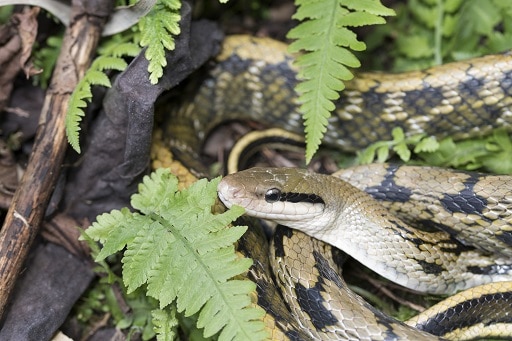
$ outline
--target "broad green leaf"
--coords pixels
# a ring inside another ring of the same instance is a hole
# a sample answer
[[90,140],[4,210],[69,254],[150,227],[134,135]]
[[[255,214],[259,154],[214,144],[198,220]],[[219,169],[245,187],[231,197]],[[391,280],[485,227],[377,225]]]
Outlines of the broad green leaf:
[[220,214],[210,213],[217,196],[216,191],[220,178],[209,181],[202,179],[183,191],[177,191],[177,180],[165,169],[161,169],[144,178],[138,193],[132,196],[132,206],[143,214],[130,212],[125,209],[100,216],[90,229],[92,238],[103,242],[104,246],[100,253],[102,259],[115,252],[125,249],[123,262],[123,280],[129,292],[139,289],[146,289],[148,295],[158,300],[161,310],[156,313],[154,322],[163,337],[173,334],[161,324],[170,317],[167,312],[175,305],[177,312],[189,316],[199,313],[198,326],[204,327],[205,335],[219,334],[219,340],[261,340],[267,337],[262,318],[264,311],[258,307],[252,307],[251,296],[255,289],[255,284],[248,280],[233,280],[232,278],[246,272],[252,264],[252,260],[238,257],[233,245],[246,231],[246,227],[226,227],[230,223],[245,211],[239,206]]

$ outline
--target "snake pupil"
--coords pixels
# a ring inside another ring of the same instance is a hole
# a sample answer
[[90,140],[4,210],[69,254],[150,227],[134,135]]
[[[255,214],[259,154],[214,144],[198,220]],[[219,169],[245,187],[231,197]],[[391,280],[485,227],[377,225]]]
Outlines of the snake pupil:
[[270,188],[265,194],[265,198],[266,202],[271,203],[273,203],[279,201],[281,196],[281,191],[277,188]]

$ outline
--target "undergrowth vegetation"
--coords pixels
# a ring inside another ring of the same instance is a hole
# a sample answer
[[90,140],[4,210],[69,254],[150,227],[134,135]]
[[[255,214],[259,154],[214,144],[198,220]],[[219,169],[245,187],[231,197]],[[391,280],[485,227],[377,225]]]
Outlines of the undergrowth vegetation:
[[[83,235],[94,250],[97,241],[104,247],[94,255],[105,277],[77,309],[85,320],[98,310],[110,310],[118,327],[143,331],[143,338],[148,339],[156,335],[161,341],[175,338],[178,325],[192,339],[209,338],[249,340],[265,338],[259,309],[250,307],[250,295],[255,285],[245,280],[231,279],[247,270],[251,261],[238,258],[232,244],[245,232],[243,227],[224,227],[243,212],[235,209],[223,214],[211,215],[211,208],[216,197],[216,180],[208,182],[204,180],[183,192],[176,191],[176,179],[160,169],[146,179],[132,199],[133,212],[125,209],[101,215]],[[331,112],[345,82],[353,77],[353,69],[362,65],[396,71],[411,70],[489,53],[501,52],[512,47],[512,3],[507,0],[411,0],[396,3],[393,9],[384,7],[379,0],[296,0],[297,11],[293,17],[300,23],[289,32],[290,52],[303,52],[296,62],[300,70],[297,91],[304,116],[307,145],[306,158],[310,161],[320,144]],[[97,58],[72,95],[66,124],[69,142],[80,153],[79,135],[80,123],[86,106],[93,98],[91,86],[110,86],[109,70],[121,71],[127,67],[126,59],[133,57],[146,47],[145,57],[150,61],[148,71],[151,82],[157,83],[165,66],[165,51],[174,49],[173,35],[179,34],[180,0],[159,0],[151,12],[133,28],[103,41]],[[394,156],[404,161],[472,169],[484,167],[499,173],[512,173],[512,142],[507,132],[499,130],[489,137],[456,142],[449,138],[439,141],[429,136],[406,137],[398,127],[393,132],[393,141],[380,141],[359,153],[358,162],[384,161]],[[58,53],[60,37],[47,38],[45,46],[34,51],[36,64],[45,71],[36,78],[42,87],[47,83]],[[132,311],[131,319],[120,313],[110,292],[112,282],[120,286]],[[112,262],[106,262],[116,256],[122,259],[121,275],[114,273]],[[99,307],[93,297],[103,297],[106,305]],[[361,27],[365,28],[364,39],[356,34]],[[365,55],[383,55],[371,61]]]
[[98,216],[96,222],[84,232],[84,238],[100,242],[104,246],[95,256],[96,262],[103,262],[107,257],[124,250],[122,260],[122,281],[128,295],[138,290],[159,302],[151,311],[152,319],[147,322],[156,325],[159,339],[172,340],[177,336],[178,314],[185,318],[195,315],[197,327],[203,329],[205,338],[219,333],[219,340],[260,340],[267,337],[261,319],[264,313],[263,309],[251,305],[251,294],[255,289],[255,284],[247,279],[232,279],[248,270],[252,262],[235,254],[234,244],[246,230],[244,226],[226,226],[243,213],[243,209],[238,206],[222,214],[212,214],[212,207],[215,202],[219,178],[209,181],[202,179],[193,184],[187,189],[178,192],[178,180],[166,169],[159,169],[150,176],[146,176],[137,193],[132,196],[131,205],[137,212],[132,212],[127,209],[117,210]]

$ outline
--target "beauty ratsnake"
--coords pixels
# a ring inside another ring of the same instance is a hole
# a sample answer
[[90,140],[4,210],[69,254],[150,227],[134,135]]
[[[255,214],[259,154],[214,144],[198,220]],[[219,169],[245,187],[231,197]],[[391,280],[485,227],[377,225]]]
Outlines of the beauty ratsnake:
[[[464,172],[447,175],[441,169],[386,165],[373,165],[347,170],[335,176],[313,174],[295,169],[263,169],[249,170],[225,177],[219,188],[219,194],[228,207],[234,203],[245,207],[249,215],[267,218],[307,233],[342,249],[383,276],[415,290],[434,293],[452,293],[482,284],[499,281],[457,294],[435,306],[410,323],[415,327],[447,338],[496,337],[512,337],[512,223],[512,178]],[[440,66],[424,71],[393,75],[376,73],[362,74],[348,84],[330,121],[324,142],[347,151],[357,150],[379,140],[390,140],[392,128],[399,126],[409,136],[422,133],[439,137],[449,136],[460,138],[486,134],[496,127],[510,128],[512,121],[512,56],[503,54]],[[430,340],[436,337],[389,318],[369,305],[347,288],[332,259],[338,251],[298,231],[278,228],[270,251],[275,274],[269,275],[265,239],[253,231],[241,242],[246,255],[258,260],[250,272],[258,287],[258,303],[268,310],[273,339],[389,339]],[[212,68],[201,82],[189,85],[196,90],[192,100],[187,99],[170,114],[166,132],[171,148],[177,157],[193,168],[198,165],[200,149],[209,132],[220,123],[229,120],[250,120],[259,121],[297,133],[303,130],[294,90],[296,72],[291,64],[293,57],[287,54],[285,45],[268,39],[234,36],[226,39],[223,50]],[[412,228],[411,218],[402,216],[403,212],[417,213],[417,220],[423,229]],[[383,201],[387,208],[365,193],[340,179],[351,181]],[[470,245],[475,231],[488,241],[480,246]],[[420,180],[426,180],[423,188],[415,189]],[[274,275],[282,294],[271,282]],[[287,307],[282,301],[283,296],[290,299]],[[459,235],[469,235],[469,241],[462,239]]]

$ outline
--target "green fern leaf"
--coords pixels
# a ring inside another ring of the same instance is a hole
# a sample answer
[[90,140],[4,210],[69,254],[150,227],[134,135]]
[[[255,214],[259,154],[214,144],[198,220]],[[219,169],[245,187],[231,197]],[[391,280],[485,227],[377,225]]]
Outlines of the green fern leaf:
[[133,57],[137,56],[140,52],[141,48],[138,44],[133,41],[137,41],[137,36],[134,32],[130,34],[115,35],[100,46],[98,50],[99,55],[104,56],[122,57],[125,56]]
[[359,61],[347,48],[357,51],[364,50],[365,46],[348,27],[385,23],[381,16],[392,15],[393,11],[381,5],[380,0],[324,0],[320,1],[296,0],[297,10],[293,17],[303,22],[289,32],[288,37],[295,40],[288,49],[293,53],[303,51],[307,52],[296,59],[296,64],[299,68],[298,78],[302,82],[296,86],[296,90],[299,94],[300,110],[303,114],[305,123],[306,143],[306,161],[309,162],[320,144],[324,134],[330,114],[335,108],[334,101],[339,98],[339,91],[344,90],[344,81],[350,80],[353,76],[349,69],[361,66]]
[[165,233],[164,227],[157,222],[146,224],[138,229],[136,236],[129,242],[123,258],[123,277],[128,278],[130,281],[125,281],[127,285],[128,293],[132,292],[143,284],[147,282],[149,272],[157,263],[163,249],[167,248],[174,240],[173,236]]
[[177,331],[178,321],[176,317],[176,311],[175,307],[170,307],[170,308],[154,310],[152,312],[152,317],[155,331],[158,335],[157,340],[160,341],[170,341],[175,340]]
[[430,136],[422,139],[417,143],[414,149],[414,153],[428,152],[432,152],[436,151],[439,147],[439,143],[435,137],[434,136]]
[[[92,238],[101,242],[103,246],[101,250],[94,260],[99,261],[103,260],[108,256],[123,249],[129,243],[131,243],[136,236],[139,230],[147,221],[142,215],[130,213],[128,209],[125,208],[121,210],[114,210],[108,214],[104,214],[97,217],[97,222],[92,225],[87,231],[87,234]],[[104,235],[106,231],[108,235]]]
[[127,64],[125,60],[121,58],[116,56],[103,55],[101,56],[100,56],[93,62],[92,69],[97,69],[101,71],[108,70],[115,70],[120,71],[124,70],[127,66]]
[[61,48],[63,38],[62,34],[57,36],[51,36],[46,39],[46,46],[42,48],[33,51],[34,66],[43,71],[40,74],[34,75],[34,80],[44,89],[46,89],[51,76]]
[[166,65],[165,50],[172,50],[175,48],[173,35],[180,34],[179,22],[181,18],[179,11],[182,3],[178,0],[160,0],[154,6],[150,13],[144,17],[139,22],[139,26],[141,33],[140,45],[147,48],[145,54],[146,59],[149,61],[148,70],[150,74],[149,78],[152,84],[156,84],[163,73],[163,69]]
[[85,88],[83,93],[79,91],[79,95],[83,98],[90,100],[92,97],[91,85],[98,85],[106,87],[110,87],[111,83],[107,75],[103,72],[99,70],[90,69],[83,78],[84,86],[86,86],[86,90]]
[[[123,280],[130,293],[141,287],[146,289],[148,295],[157,299],[161,309],[167,309],[175,304],[178,312],[189,316],[199,313],[197,325],[203,329],[206,337],[219,333],[219,340],[261,340],[267,336],[261,319],[264,314],[263,309],[251,307],[250,293],[255,291],[255,284],[247,280],[234,280],[230,279],[247,271],[252,263],[251,259],[239,258],[236,253],[233,244],[246,231],[246,227],[236,226],[225,228],[228,224],[243,213],[243,209],[237,206],[222,214],[211,214],[211,208],[216,200],[216,190],[220,178],[209,181],[202,179],[180,193],[177,189],[177,179],[166,170],[160,169],[145,178],[139,189],[139,193],[132,196],[132,206],[144,215],[123,210],[100,216],[86,233],[104,244],[98,259],[125,248],[123,267]],[[158,318],[165,320],[168,316],[160,312]],[[159,320],[154,325],[162,325]]]
[[[135,44],[122,41],[117,44],[107,44],[108,48],[99,49],[103,54],[97,57],[93,62],[71,95],[68,107],[68,111],[66,117],[66,132],[69,142],[73,149],[79,153],[81,152],[79,141],[80,122],[85,114],[84,110],[87,106],[87,102],[91,102],[92,96],[91,86],[96,85],[107,87],[111,87],[111,83],[109,77],[105,74],[104,70],[116,70],[121,71],[125,69],[128,64],[120,57],[124,55],[133,56],[139,49]],[[115,49],[118,45],[122,48],[119,50]],[[125,55],[121,52],[127,52]]]

